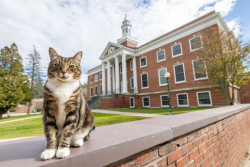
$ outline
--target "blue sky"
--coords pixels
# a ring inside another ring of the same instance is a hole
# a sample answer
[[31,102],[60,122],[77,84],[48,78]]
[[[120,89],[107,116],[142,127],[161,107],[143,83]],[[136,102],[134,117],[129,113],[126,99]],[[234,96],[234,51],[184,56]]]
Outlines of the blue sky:
[[9,46],[14,42],[17,44],[20,53],[24,60],[32,50],[34,44],[42,58],[42,66],[47,67],[49,62],[48,48],[52,47],[61,55],[67,57],[73,56],[79,51],[83,51],[82,68],[83,74],[81,80],[83,82],[87,82],[87,71],[92,68],[101,64],[99,57],[106,45],[110,41],[115,42],[122,36],[121,25],[125,13],[127,13],[127,17],[131,22],[133,27],[132,32],[132,36],[138,39],[140,45],[201,16],[209,12],[214,10],[221,13],[230,28],[235,27],[234,31],[236,35],[240,35],[241,39],[245,42],[250,42],[250,22],[249,18],[250,14],[249,8],[250,4],[250,0],[150,0],[107,0],[103,1],[97,0],[44,0],[40,1],[28,0],[0,0],[0,47]]

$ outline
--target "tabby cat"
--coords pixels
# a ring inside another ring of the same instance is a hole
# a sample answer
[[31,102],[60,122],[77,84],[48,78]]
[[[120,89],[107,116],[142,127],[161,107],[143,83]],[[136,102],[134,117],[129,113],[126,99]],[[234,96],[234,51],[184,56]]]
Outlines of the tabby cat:
[[46,148],[42,153],[40,158],[43,160],[47,160],[52,158],[55,156],[58,158],[64,158],[70,155],[70,151],[69,146],[79,147],[83,145],[84,141],[88,140],[89,135],[91,131],[95,128],[93,124],[94,120],[93,116],[81,92],[80,81],[79,81],[81,74],[81,68],[80,64],[82,56],[82,52],[79,52],[73,57],[68,58],[59,56],[53,48],[49,48],[50,61],[48,69],[48,78],[44,86],[44,113],[43,118],[45,135],[47,140],[47,144]]

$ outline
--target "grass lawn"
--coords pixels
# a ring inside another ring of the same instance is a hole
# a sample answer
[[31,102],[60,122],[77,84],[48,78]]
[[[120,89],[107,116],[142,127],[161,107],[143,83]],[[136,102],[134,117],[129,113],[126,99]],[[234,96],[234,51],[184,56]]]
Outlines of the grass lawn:
[[[0,124],[0,139],[6,139],[11,138],[22,137],[37,136],[44,135],[43,128],[42,117],[38,117],[38,118],[29,119],[25,120]],[[93,114],[95,118],[95,127],[108,125],[112,124],[116,124],[124,122],[135,121],[137,120],[148,119],[143,117],[139,117],[120,115],[107,114],[97,113],[93,113]],[[25,116],[16,116],[15,119],[24,118],[25,118]],[[26,117],[30,117],[31,116],[26,116]],[[7,118],[3,120],[7,120]]]
[[[108,109],[112,111],[127,112],[140,113],[157,114],[168,114],[169,112],[169,108],[134,108],[130,109]],[[197,111],[206,109],[210,109],[208,108],[172,108],[172,112],[175,116],[175,114],[180,114],[184,113]]]

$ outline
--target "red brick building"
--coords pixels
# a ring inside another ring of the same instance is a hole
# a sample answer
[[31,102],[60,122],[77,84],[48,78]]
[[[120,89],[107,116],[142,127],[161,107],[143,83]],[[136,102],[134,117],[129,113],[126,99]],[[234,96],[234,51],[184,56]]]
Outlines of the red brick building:
[[199,106],[218,106],[227,105],[225,98],[216,85],[209,81],[209,77],[206,71],[201,71],[201,67],[206,65],[204,61],[195,57],[191,54],[202,47],[202,31],[211,28],[215,28],[219,30],[228,31],[228,28],[220,13],[211,12],[178,28],[140,46],[137,46],[137,40],[131,36],[131,31],[132,27],[129,20],[125,17],[121,27],[122,31],[122,38],[118,39],[116,43],[110,42],[107,44],[100,57],[102,64],[88,71],[88,89],[87,98],[89,101],[92,97],[102,95],[101,102],[101,108],[148,107],[169,107],[169,98],[168,94],[167,81],[164,75],[168,71],[170,74],[169,82],[170,90],[170,98],[172,106],[184,107]]

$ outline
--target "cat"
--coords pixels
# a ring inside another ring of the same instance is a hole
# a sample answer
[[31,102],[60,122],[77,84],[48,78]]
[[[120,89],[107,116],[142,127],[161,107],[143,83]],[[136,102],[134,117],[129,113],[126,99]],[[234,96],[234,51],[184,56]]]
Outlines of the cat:
[[81,69],[80,63],[82,58],[82,51],[78,52],[75,56],[68,58],[60,56],[53,48],[49,48],[50,62],[48,68],[48,78],[44,86],[44,113],[43,118],[45,135],[47,140],[47,144],[46,148],[42,153],[40,157],[43,160],[47,160],[52,158],[56,156],[58,158],[64,158],[70,155],[70,146],[79,147],[83,145],[84,141],[88,140],[90,132],[95,129],[94,122],[94,118],[87,104],[84,99],[83,95],[81,91],[80,83]]

